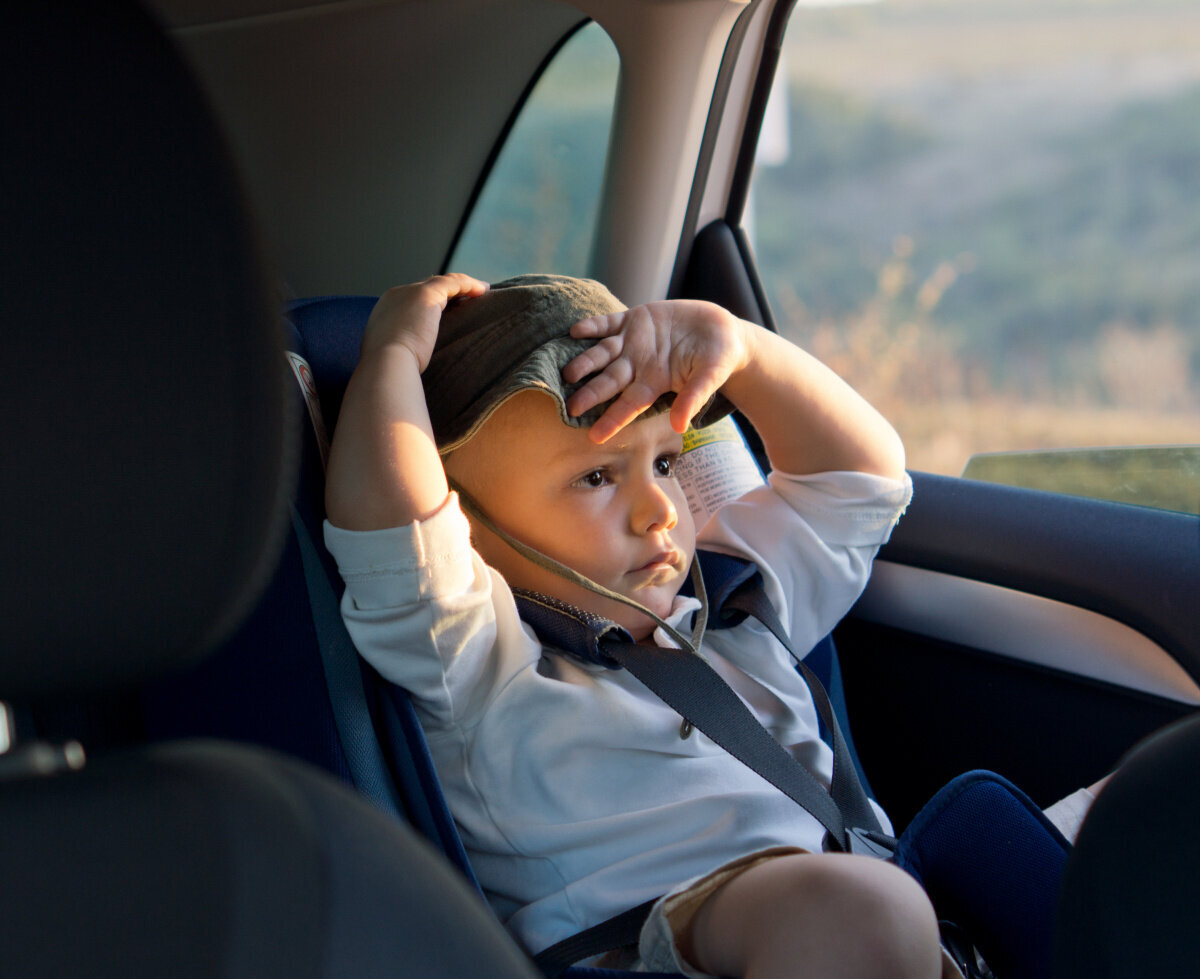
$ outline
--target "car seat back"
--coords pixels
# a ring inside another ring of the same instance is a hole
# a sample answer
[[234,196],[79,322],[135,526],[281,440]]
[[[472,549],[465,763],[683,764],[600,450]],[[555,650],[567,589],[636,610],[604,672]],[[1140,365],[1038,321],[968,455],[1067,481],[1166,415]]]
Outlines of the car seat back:
[[1200,891],[1200,840],[1193,830],[1200,801],[1200,714],[1194,714],[1147,737],[1126,755],[1086,816],[1064,874],[1054,946],[1054,979],[1116,979],[1127,976],[1181,976],[1195,974],[1200,951],[1195,923]]
[[[8,519],[0,559],[14,574],[0,594],[6,627],[0,663],[0,695],[28,717],[121,690],[197,661],[230,633],[257,597],[278,553],[293,481],[281,339],[231,166],[198,87],[153,21],[132,2],[46,2],[12,7],[0,45],[0,121],[14,142],[2,159],[5,265],[0,310],[6,337],[2,391],[14,454],[0,501]],[[280,755],[211,740],[88,752],[81,745],[0,744],[0,859],[6,879],[0,909],[4,972],[15,975],[245,977],[467,973],[486,961],[488,973],[530,977],[529,964],[469,890],[426,845],[325,775]]]

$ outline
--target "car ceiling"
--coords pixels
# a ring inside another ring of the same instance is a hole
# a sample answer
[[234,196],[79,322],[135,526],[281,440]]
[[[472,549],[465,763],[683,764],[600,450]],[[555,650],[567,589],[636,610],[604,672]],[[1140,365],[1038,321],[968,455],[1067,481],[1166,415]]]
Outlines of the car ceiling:
[[585,18],[577,9],[549,0],[406,0],[402,2],[305,3],[300,0],[151,0],[154,9],[195,66],[230,137],[272,259],[282,271],[286,289],[304,295],[338,292],[373,292],[436,272],[446,256],[477,181],[513,109],[549,52]]

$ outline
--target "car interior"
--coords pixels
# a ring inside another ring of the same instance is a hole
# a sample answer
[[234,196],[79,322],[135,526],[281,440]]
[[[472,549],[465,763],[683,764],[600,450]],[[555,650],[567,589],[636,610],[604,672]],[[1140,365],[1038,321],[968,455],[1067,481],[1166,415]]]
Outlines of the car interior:
[[[368,314],[384,289],[453,268],[523,108],[556,57],[590,24],[610,37],[620,61],[586,269],[630,304],[670,296],[712,300],[769,329],[776,326],[743,222],[757,142],[793,3],[777,0],[170,0],[79,2],[20,4],[4,41],[2,112],[15,149],[4,157],[6,355],[0,367],[14,442],[5,490],[6,635],[0,675],[9,739],[0,759],[7,897],[0,923],[6,966],[15,975],[538,975],[487,907],[443,798],[410,698],[357,657],[338,612],[343,583],[322,542],[325,455]],[[1199,851],[1178,827],[1195,811],[1196,706],[1200,703],[1200,515],[915,471],[913,502],[878,557],[869,589],[831,637],[837,654],[819,671],[838,703],[872,792],[901,827],[943,783],[972,768],[999,771],[1044,806],[1128,762],[1069,860],[1054,976],[1133,975],[1148,961],[1184,962]],[[601,977],[618,971],[577,965],[566,974]]]

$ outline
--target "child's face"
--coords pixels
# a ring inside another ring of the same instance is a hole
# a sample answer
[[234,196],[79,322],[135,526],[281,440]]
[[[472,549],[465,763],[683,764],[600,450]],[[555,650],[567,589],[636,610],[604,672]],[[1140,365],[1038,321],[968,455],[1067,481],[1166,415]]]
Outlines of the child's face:
[[[667,413],[636,420],[603,445],[592,444],[586,430],[564,426],[550,397],[528,390],[511,399],[488,420],[477,436],[450,456],[446,470],[479,502],[496,524],[519,540],[615,592],[634,600],[666,618],[675,596],[688,574],[695,547],[695,529],[683,492],[672,472],[682,446],[682,437],[671,429]],[[472,534],[477,551],[513,585],[547,594],[616,621],[640,639],[653,632],[653,622],[641,613],[573,584],[523,558],[487,530],[475,524]]]

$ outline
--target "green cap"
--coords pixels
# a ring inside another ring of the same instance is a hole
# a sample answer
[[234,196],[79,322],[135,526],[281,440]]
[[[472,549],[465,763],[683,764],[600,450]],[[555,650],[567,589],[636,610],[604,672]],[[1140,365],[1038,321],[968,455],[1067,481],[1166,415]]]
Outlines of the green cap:
[[[627,309],[604,285],[592,280],[545,274],[526,274],[495,283],[481,296],[452,301],[442,316],[436,346],[422,379],[438,450],[447,453],[467,442],[499,406],[522,390],[541,390],[555,399],[562,422],[573,427],[588,427],[602,415],[608,403],[597,405],[576,418],[567,414],[566,401],[587,379],[569,385],[562,377],[562,368],[596,341],[570,337],[570,326],[581,320]],[[708,425],[729,413],[731,406],[718,395],[693,419],[696,426]],[[675,395],[668,391],[646,411],[649,415],[669,409]]]

